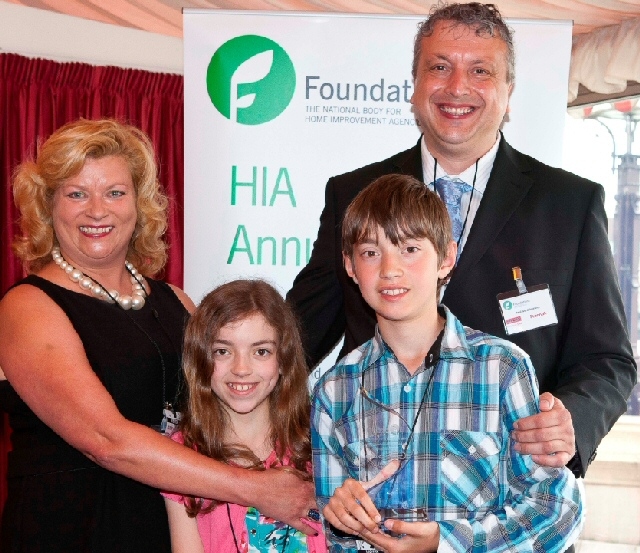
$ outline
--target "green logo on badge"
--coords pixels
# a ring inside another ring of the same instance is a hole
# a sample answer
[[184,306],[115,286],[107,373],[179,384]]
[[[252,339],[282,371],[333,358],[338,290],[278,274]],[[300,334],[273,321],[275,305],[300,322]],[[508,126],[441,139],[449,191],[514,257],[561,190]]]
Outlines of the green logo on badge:
[[512,302],[508,301],[506,301],[503,303],[503,307],[505,310],[509,310],[512,309],[513,305]]
[[213,55],[207,71],[207,90],[213,104],[222,115],[232,121],[247,125],[256,125],[268,122],[282,113],[291,101],[295,88],[296,75],[292,61],[283,48],[273,41],[265,37],[254,35],[244,35],[228,40]]

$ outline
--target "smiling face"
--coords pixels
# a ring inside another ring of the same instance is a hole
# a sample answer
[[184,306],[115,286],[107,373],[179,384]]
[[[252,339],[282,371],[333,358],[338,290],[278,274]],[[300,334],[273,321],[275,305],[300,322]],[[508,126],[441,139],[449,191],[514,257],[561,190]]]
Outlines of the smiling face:
[[395,246],[378,225],[376,234],[355,245],[353,251],[353,259],[347,256],[344,257],[346,271],[359,287],[364,299],[376,312],[379,325],[383,328],[387,321],[404,322],[418,322],[433,317],[437,312],[438,296],[437,298],[438,280],[446,277],[455,264],[455,243],[451,242],[442,262],[438,262],[438,255],[429,239],[407,238]]
[[213,344],[214,369],[211,375],[211,389],[222,402],[232,421],[239,415],[248,415],[259,417],[269,417],[268,397],[275,387],[279,377],[279,364],[277,358],[277,340],[276,331],[267,322],[262,314],[256,313],[238,321],[230,323],[222,327]]
[[117,156],[108,156],[96,159],[88,158],[80,172],[73,177],[67,179],[54,193],[52,215],[54,230],[64,257],[73,265],[84,270],[98,268],[112,264],[123,265],[137,219],[136,200],[135,189],[127,162],[124,158]]
[[420,125],[430,152],[437,158],[458,157],[474,161],[486,153],[495,142],[499,128],[508,109],[512,85],[507,82],[507,44],[499,37],[477,36],[474,29],[447,21],[438,21],[431,36],[423,37],[421,53],[417,64],[412,101],[414,113]]

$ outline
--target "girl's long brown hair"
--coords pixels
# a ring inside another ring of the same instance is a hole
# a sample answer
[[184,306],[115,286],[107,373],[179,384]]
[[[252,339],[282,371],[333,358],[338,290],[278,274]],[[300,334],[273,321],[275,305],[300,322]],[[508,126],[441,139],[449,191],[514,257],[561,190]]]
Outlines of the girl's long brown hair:
[[[256,280],[237,280],[221,285],[206,296],[192,315],[186,329],[184,341],[183,363],[188,395],[187,404],[181,426],[185,444],[210,457],[227,463],[238,462],[252,469],[263,470],[263,464],[250,449],[239,444],[224,443],[225,431],[230,422],[222,403],[211,389],[211,376],[214,366],[213,344],[221,329],[227,324],[237,322],[257,313],[262,315],[277,335],[277,359],[281,373],[274,389],[269,396],[269,401],[272,431],[271,442],[280,461],[289,456],[288,464],[306,474],[311,457],[309,430],[310,418],[310,403],[307,382],[308,371],[300,338],[298,323],[292,310],[278,292],[268,282]],[[212,510],[218,503],[190,497],[186,502],[187,513],[191,516]]]

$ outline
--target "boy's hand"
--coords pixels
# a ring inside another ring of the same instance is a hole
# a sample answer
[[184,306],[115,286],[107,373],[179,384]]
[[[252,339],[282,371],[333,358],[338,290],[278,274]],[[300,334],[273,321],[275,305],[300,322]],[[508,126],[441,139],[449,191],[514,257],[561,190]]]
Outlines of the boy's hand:
[[540,395],[540,413],[515,421],[512,437],[516,441],[515,450],[524,454],[530,454],[535,462],[542,465],[552,467],[561,467],[567,464],[575,453],[575,436],[570,412],[564,406],[560,400],[547,392]]
[[347,479],[335,492],[323,510],[323,514],[326,520],[337,529],[350,534],[357,534],[364,530],[374,533],[378,532],[378,524],[381,520],[380,515],[368,495],[364,484],[353,479]]
[[387,529],[398,534],[405,534],[400,538],[396,538],[381,532],[372,533],[365,530],[360,533],[361,537],[378,549],[386,553],[431,553],[437,551],[440,536],[438,523],[434,522],[404,522],[399,520],[387,519],[384,524]]

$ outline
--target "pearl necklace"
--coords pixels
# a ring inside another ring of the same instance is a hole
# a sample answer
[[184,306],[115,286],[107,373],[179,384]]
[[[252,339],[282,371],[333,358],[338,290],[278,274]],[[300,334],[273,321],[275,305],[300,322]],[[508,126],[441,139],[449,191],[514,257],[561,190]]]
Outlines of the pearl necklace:
[[126,295],[122,295],[116,290],[107,291],[101,284],[96,281],[68,263],[61,254],[59,247],[54,247],[52,251],[52,256],[53,260],[61,269],[65,271],[71,281],[75,282],[84,290],[89,290],[98,298],[109,303],[113,303],[117,302],[122,309],[127,310],[131,309],[138,310],[144,306],[147,294],[144,287],[145,279],[129,261],[125,261],[125,267],[130,274],[133,291],[131,296]]

